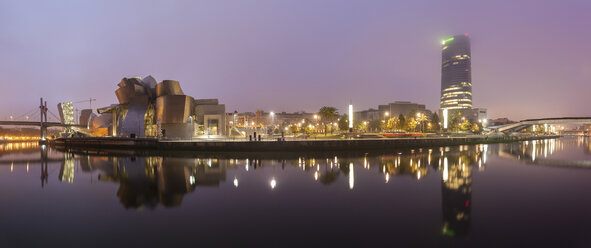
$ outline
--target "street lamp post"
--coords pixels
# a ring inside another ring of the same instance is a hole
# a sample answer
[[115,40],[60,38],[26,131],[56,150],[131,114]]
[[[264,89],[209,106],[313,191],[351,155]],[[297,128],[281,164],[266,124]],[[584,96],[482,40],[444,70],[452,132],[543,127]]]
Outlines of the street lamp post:
[[274,120],[275,113],[272,111],[270,112],[271,122],[271,137],[273,134],[275,129]]
[[274,125],[274,118],[275,114],[272,110],[270,113],[271,120],[271,124]]
[[352,133],[353,129],[353,105],[351,104],[349,104],[349,109],[348,107],[349,113],[349,117],[348,115],[349,121],[348,119],[349,123],[349,132]]

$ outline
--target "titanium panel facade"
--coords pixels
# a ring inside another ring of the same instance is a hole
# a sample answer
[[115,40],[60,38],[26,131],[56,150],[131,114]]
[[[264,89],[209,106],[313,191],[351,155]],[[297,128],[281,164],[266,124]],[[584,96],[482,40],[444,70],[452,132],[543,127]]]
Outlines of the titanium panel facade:
[[170,80],[163,80],[162,82],[157,84],[156,87],[156,96],[158,97],[170,95],[184,95],[183,91],[182,90],[178,81]]
[[161,96],[156,99],[156,120],[159,120],[161,124],[187,123],[189,119],[193,112],[193,98],[189,96],[183,95],[169,95],[165,96]]

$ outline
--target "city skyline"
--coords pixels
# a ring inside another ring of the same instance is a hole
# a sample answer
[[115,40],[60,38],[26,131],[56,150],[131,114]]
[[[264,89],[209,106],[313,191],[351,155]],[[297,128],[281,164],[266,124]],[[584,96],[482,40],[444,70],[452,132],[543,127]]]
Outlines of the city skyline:
[[[0,60],[0,73],[5,81],[0,96],[4,103],[0,110],[0,118],[5,119],[10,113],[19,114],[37,106],[39,96],[47,99],[52,110],[60,102],[96,98],[92,108],[107,106],[115,101],[112,85],[125,77],[152,75],[161,79],[172,79],[181,81],[187,94],[203,98],[218,98],[227,105],[227,112],[264,110],[277,112],[316,111],[323,106],[335,106],[344,114],[347,104],[352,100],[356,111],[370,108],[384,102],[409,101],[426,104],[428,109],[435,110],[439,107],[441,75],[441,40],[452,35],[468,33],[472,39],[473,106],[488,108],[488,118],[507,117],[517,120],[538,117],[591,116],[590,110],[572,99],[586,99],[585,93],[591,90],[591,55],[587,47],[591,42],[591,34],[582,31],[591,18],[585,14],[591,5],[582,1],[547,3],[532,2],[475,4],[468,2],[393,3],[377,1],[371,4],[341,1],[301,4],[290,2],[263,2],[259,4],[200,2],[152,3],[128,2],[124,3],[60,2],[30,4],[19,2],[2,1],[0,5],[0,51],[5,59]],[[88,103],[80,103],[79,108],[86,108]]]

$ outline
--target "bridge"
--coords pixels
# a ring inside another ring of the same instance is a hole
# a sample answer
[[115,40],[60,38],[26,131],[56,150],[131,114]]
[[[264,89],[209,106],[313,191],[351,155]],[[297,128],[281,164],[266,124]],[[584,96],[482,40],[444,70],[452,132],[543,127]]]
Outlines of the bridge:
[[[54,118],[58,120],[62,120],[48,110],[46,101],[44,102],[42,97],[40,100],[40,105],[32,110],[20,116],[20,117],[24,116],[28,117],[26,121],[18,121],[20,120],[12,121],[0,121],[0,126],[36,126],[40,127],[40,137],[41,141],[45,141],[47,131],[45,130],[49,127],[60,127],[69,128],[74,127],[83,128],[87,128],[87,125],[69,124],[65,124],[61,122],[47,122],[47,114],[48,112],[53,115]],[[28,121],[30,115],[34,114],[40,114],[40,121]],[[13,118],[11,115],[11,119]]]
[[497,132],[516,132],[524,129],[529,127],[533,125],[545,125],[568,124],[591,124],[591,117],[560,117],[556,118],[550,118],[532,119],[528,119],[520,121],[515,123],[499,126],[492,128],[490,132],[486,134],[491,134]]
[[70,124],[65,124],[58,122],[43,122],[43,124],[40,123],[42,122],[32,121],[0,121],[0,126],[36,126],[53,127],[77,127],[84,128],[88,127],[86,125]]

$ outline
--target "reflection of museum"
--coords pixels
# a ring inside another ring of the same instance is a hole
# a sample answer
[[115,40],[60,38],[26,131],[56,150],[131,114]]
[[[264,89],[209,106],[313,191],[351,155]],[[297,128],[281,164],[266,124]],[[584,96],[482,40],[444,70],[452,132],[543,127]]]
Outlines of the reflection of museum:
[[188,138],[200,135],[226,135],[225,105],[219,104],[217,99],[195,99],[184,94],[178,81],[166,80],[158,83],[152,76],[145,77],[123,78],[119,84],[119,88],[115,91],[119,104],[97,109],[99,115],[90,115],[83,111],[84,115],[80,115],[80,124],[88,124],[91,133],[98,136],[145,137],[165,136],[169,137]]
[[[88,173],[99,171],[98,180],[115,182],[120,184],[117,195],[122,205],[127,208],[139,208],[144,207],[153,208],[160,204],[169,207],[180,205],[185,194],[192,192],[199,186],[217,186],[226,179],[226,169],[232,166],[228,160],[208,159],[198,159],[159,157],[117,157],[95,156],[86,156],[79,159],[82,170]],[[68,176],[74,172],[68,173],[68,163],[67,160],[60,173],[60,180],[71,182],[72,178]]]
[[[86,173],[98,173],[91,176],[101,181],[112,182],[120,184],[116,194],[124,208],[154,208],[159,205],[168,207],[179,206],[186,195],[205,186],[218,186],[226,181],[228,172],[244,167],[245,172],[270,167],[270,172],[279,169],[284,170],[287,166],[297,168],[296,172],[308,174],[314,182],[327,186],[337,183],[342,183],[352,191],[355,187],[355,176],[363,170],[376,170],[384,176],[385,184],[399,177],[410,177],[416,180],[422,180],[435,171],[441,172],[442,220],[443,234],[447,236],[463,236],[469,232],[471,220],[472,198],[472,168],[484,169],[487,159],[487,153],[496,152],[496,148],[489,149],[488,145],[470,146],[449,147],[429,149],[418,149],[407,152],[381,156],[327,157],[322,158],[306,157],[288,157],[279,160],[254,158],[193,158],[173,157],[95,156],[66,154],[59,176],[61,181],[72,183],[74,179],[75,160],[80,161],[80,168]],[[268,177],[263,176],[259,177],[273,189],[282,185],[282,178],[273,176]],[[238,187],[240,176],[236,177],[236,172],[230,172],[234,177],[234,186]]]

